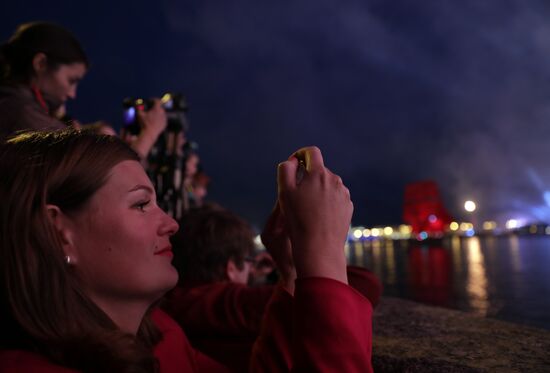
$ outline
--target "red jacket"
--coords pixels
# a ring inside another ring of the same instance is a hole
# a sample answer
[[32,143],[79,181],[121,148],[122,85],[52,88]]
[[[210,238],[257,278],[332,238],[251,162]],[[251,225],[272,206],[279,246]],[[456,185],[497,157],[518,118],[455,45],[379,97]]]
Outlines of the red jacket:
[[250,368],[251,372],[324,372],[371,373],[372,333],[372,307],[370,302],[353,288],[335,280],[322,278],[297,279],[293,303],[288,301],[290,295],[279,287],[269,304],[259,337],[254,345]]
[[[310,372],[372,372],[371,361],[372,335],[372,308],[370,302],[351,287],[334,280],[322,278],[297,279],[294,299],[281,288],[277,289],[270,301],[260,335],[254,346],[251,362],[250,372]],[[179,326],[161,310],[154,312],[153,318],[163,335],[163,339],[155,348],[155,356],[159,359],[160,373],[191,372],[227,372],[225,368],[193,349]],[[0,373],[21,373],[25,372],[50,373],[72,373],[76,371],[52,364],[44,357],[30,352],[10,350],[0,352]]]
[[[275,290],[275,286],[246,287],[246,285],[228,282],[217,282],[192,288],[182,287],[177,287],[169,295],[163,307],[181,326],[190,340],[193,347],[230,368],[235,372],[247,372],[253,343],[259,334],[261,322],[267,305]],[[293,300],[289,295],[289,303]]]
[[[160,309],[156,309],[152,314],[152,318],[162,334],[163,338],[155,347],[154,352],[155,357],[158,359],[161,373],[198,372],[228,372],[228,370],[220,364],[192,348],[184,333],[176,322]],[[7,350],[5,351],[0,351],[0,373],[78,373],[78,371],[53,364],[44,357],[35,353],[19,350]]]
[[[268,302],[276,286],[267,286],[251,287],[241,284],[226,282],[217,282],[193,287],[177,287],[168,295],[167,300],[163,307],[183,328],[193,347],[230,368],[233,372],[242,372],[247,370],[253,345],[260,332],[260,326]],[[347,271],[350,285],[361,293],[375,306],[380,298],[382,289],[380,282],[372,273],[363,268],[350,266]],[[285,297],[287,303],[292,304],[292,297],[283,292],[276,297]],[[288,317],[284,320],[290,324],[292,320]]]

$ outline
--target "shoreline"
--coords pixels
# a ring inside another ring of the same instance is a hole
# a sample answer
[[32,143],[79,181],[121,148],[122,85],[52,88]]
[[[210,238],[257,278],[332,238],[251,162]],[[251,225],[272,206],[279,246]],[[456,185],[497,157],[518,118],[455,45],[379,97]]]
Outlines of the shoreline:
[[472,313],[433,306],[393,297],[383,296],[374,312],[373,323],[373,367],[376,372],[548,372],[550,368],[550,331],[480,316]]

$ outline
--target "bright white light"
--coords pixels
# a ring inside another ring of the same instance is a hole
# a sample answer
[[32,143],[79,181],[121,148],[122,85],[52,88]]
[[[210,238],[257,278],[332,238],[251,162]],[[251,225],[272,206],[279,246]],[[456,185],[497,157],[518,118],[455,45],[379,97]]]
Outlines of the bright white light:
[[373,237],[377,237],[380,236],[381,232],[381,229],[377,228],[372,228],[371,230],[371,234]]
[[515,219],[511,219],[506,222],[506,228],[509,229],[514,229],[518,227],[518,221]]
[[393,228],[389,226],[388,226],[386,227],[385,227],[383,231],[384,233],[384,235],[389,236],[393,233]]
[[469,200],[464,203],[464,207],[467,212],[472,212],[476,210],[476,205],[474,201]]
[[357,239],[362,238],[363,234],[361,229],[356,229],[355,231],[354,229],[353,236]]
[[459,224],[456,222],[451,222],[449,226],[450,230],[455,231],[459,229]]
[[370,229],[367,228],[362,231],[363,236],[367,238],[370,237],[371,233]]

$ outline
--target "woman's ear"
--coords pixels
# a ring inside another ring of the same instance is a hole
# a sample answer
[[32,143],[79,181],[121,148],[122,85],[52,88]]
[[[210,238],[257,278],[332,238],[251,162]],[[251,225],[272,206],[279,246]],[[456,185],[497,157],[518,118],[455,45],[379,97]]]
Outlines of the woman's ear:
[[71,220],[58,206],[51,204],[46,205],[48,217],[54,226],[57,233],[60,238],[66,261],[73,264],[77,261],[77,252],[74,240],[75,236]]
[[34,55],[32,62],[33,70],[36,75],[39,76],[41,75],[48,70],[48,61],[47,57],[44,53],[40,52]]

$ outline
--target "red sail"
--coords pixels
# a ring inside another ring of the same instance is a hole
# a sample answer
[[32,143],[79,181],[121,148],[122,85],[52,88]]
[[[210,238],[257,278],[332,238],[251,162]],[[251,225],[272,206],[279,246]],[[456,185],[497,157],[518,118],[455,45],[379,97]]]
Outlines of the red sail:
[[433,181],[422,181],[406,185],[405,190],[403,218],[406,224],[411,225],[413,234],[424,232],[431,236],[437,236],[442,234],[452,220],[445,208],[442,201],[437,184]]

